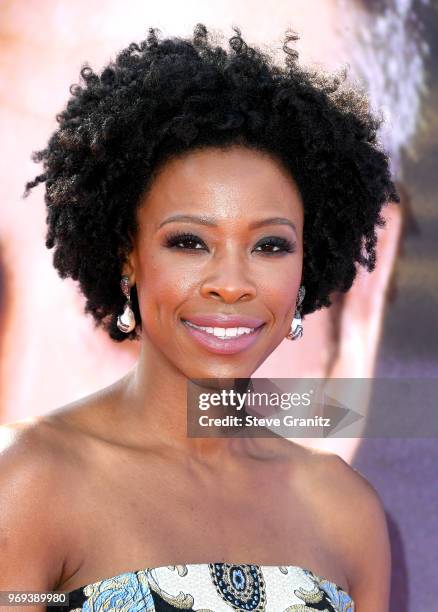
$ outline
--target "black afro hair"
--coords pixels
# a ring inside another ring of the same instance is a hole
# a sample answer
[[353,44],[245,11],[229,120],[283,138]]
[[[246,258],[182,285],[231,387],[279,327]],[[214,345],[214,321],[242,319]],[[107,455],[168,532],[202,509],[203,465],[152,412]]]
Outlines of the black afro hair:
[[86,300],[85,311],[117,341],[138,338],[141,321],[135,285],[130,292],[138,327],[127,335],[116,328],[117,315],[122,312],[125,299],[120,288],[121,272],[137,229],[136,210],[140,199],[147,191],[160,165],[170,158],[197,148],[242,145],[269,153],[282,162],[298,186],[304,206],[303,277],[306,293],[302,306],[302,316],[331,304],[330,293],[348,291],[357,273],[356,263],[372,271],[376,262],[376,227],[386,225],[380,211],[388,201],[401,202],[391,177],[388,158],[377,136],[383,119],[371,113],[365,92],[346,84],[346,69],[335,74],[299,67],[297,51],[288,44],[298,39],[297,33],[287,30],[283,46],[285,62],[281,67],[269,55],[246,44],[236,26],[227,50],[213,43],[205,25],[197,23],[191,39],[175,37],[161,39],[156,28],[150,28],[146,40],[128,45],[98,74],[87,65],[81,69],[81,85],[72,85],[66,108],[56,116],[59,125],[44,149],[33,153],[34,161],[43,163],[43,172],[27,183],[25,194],[44,181],[47,223],[46,247],[54,249],[53,264],[61,277],[76,279]]

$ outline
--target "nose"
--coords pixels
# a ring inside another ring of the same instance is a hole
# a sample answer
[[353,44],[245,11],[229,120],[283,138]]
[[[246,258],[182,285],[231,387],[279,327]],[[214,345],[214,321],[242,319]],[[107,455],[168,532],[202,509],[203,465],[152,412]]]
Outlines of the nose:
[[256,284],[249,277],[245,262],[236,255],[229,254],[212,263],[213,269],[209,268],[209,273],[207,277],[203,282],[201,288],[201,295],[206,298],[221,300],[226,303],[233,303],[239,301],[251,301],[257,294]]

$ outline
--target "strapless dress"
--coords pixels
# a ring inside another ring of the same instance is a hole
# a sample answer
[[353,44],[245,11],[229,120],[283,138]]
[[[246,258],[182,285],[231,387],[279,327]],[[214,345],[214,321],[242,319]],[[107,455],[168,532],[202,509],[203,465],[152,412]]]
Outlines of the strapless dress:
[[170,612],[184,610],[190,612],[222,612],[241,611],[264,612],[303,612],[317,610],[329,612],[355,612],[355,603],[348,593],[335,583],[317,575],[310,570],[296,566],[286,566],[220,563],[199,563],[183,565],[155,567],[126,572],[82,586],[69,592],[69,605],[49,605],[46,610],[53,612],[99,612],[103,611],[124,612]]

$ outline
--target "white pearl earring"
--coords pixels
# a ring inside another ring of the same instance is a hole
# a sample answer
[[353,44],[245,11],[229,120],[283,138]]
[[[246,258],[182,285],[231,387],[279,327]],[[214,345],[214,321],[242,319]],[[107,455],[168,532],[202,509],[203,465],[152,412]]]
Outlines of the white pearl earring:
[[136,325],[135,316],[131,306],[130,294],[129,279],[128,275],[123,275],[120,282],[121,288],[124,294],[127,298],[122,315],[119,315],[117,319],[117,326],[119,330],[125,333],[129,333],[134,329]]
[[305,294],[305,288],[302,284],[299,289],[297,302],[294,316],[289,333],[287,334],[286,338],[292,341],[302,337],[303,333],[303,328],[302,323],[301,314],[299,309],[304,298]]

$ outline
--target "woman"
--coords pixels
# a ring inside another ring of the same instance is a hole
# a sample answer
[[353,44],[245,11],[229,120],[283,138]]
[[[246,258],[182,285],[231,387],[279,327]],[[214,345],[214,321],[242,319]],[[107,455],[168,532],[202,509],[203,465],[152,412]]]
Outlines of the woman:
[[374,488],[335,454],[311,450],[283,438],[187,437],[187,383],[191,380],[248,378],[286,336],[296,342],[302,333],[300,318],[330,304],[330,293],[350,289],[360,264],[371,272],[375,264],[376,227],[384,225],[380,212],[387,201],[400,201],[390,175],[388,160],[376,137],[380,121],[370,114],[364,96],[341,85],[340,77],[304,71],[288,43],[297,39],[293,33],[286,35],[284,68],[244,42],[237,27],[228,51],[210,43],[205,25],[197,24],[192,39],[159,39],[154,28],[140,45],[132,44],[98,75],[88,67],[82,68],[83,85],[71,87],[72,95],[46,148],[34,155],[45,167],[26,190],[45,182],[48,230],[46,246],[55,249],[53,263],[61,277],[77,280],[86,299],[85,311],[116,341],[139,340],[142,348],[137,366],[109,387],[30,422],[5,425],[1,477],[3,531],[0,586],[4,590],[56,590],[70,593],[69,604],[58,609],[167,610],[337,610],[384,611],[388,609],[390,557],[386,523],[381,502]]

